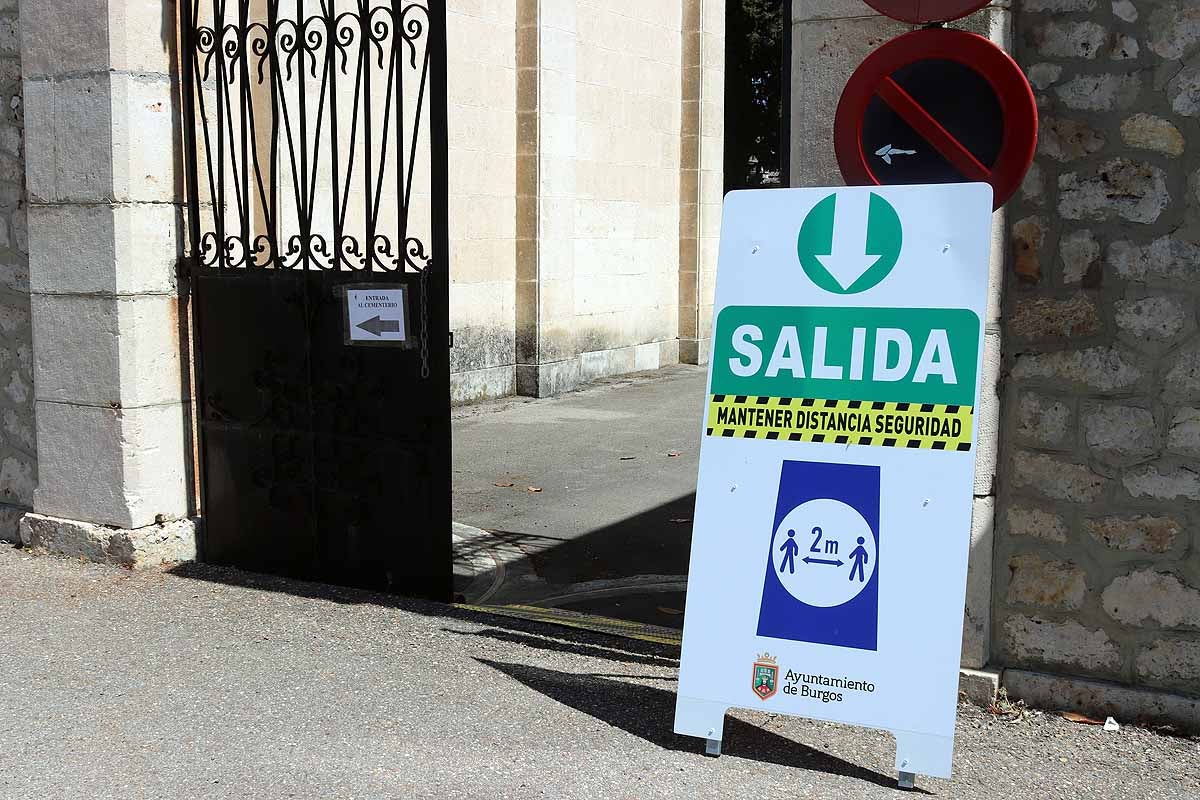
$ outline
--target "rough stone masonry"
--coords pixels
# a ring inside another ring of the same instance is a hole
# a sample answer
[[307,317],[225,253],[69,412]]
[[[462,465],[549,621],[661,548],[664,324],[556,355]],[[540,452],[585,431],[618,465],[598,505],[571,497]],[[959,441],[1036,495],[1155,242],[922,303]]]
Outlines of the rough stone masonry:
[[20,37],[18,23],[17,0],[0,0],[0,541],[17,541],[19,520],[32,505],[37,478],[28,256],[28,239],[26,218]]
[[1016,6],[1015,53],[1035,89],[1042,118],[1036,162],[1011,210],[1013,262],[1005,292],[1004,415],[994,585],[993,655],[1002,665],[1091,676],[1200,696],[1200,335],[1196,326],[1200,293],[1200,5],[1191,0],[1027,0]]

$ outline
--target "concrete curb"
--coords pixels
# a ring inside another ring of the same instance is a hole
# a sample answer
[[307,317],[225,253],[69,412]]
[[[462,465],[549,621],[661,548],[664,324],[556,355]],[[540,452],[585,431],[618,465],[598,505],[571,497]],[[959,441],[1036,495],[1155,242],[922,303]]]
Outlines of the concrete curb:
[[674,575],[640,575],[627,578],[590,581],[559,587],[551,594],[526,603],[528,605],[555,607],[562,604],[612,597],[620,597],[632,594],[641,594],[686,592],[687,584],[686,577]]
[[[474,611],[579,629],[621,637],[653,642],[673,647],[681,646],[682,631],[664,627],[553,608],[547,608],[528,605],[513,605],[491,606],[480,604],[461,604],[457,607]],[[1001,682],[1001,671],[994,669],[975,670],[971,669],[960,669],[959,695],[961,699],[986,709],[995,701]]]
[[1127,686],[1104,681],[1006,668],[1001,681],[1011,700],[1021,699],[1029,706],[1053,711],[1066,710],[1078,711],[1100,718],[1111,716],[1121,723],[1168,725],[1183,733],[1200,732],[1200,698],[1141,687]]
[[516,604],[491,606],[485,605],[459,604],[455,607],[476,612],[571,628],[623,638],[644,641],[677,648],[681,645],[681,631],[649,624],[587,614],[561,609]]
[[[504,588],[505,584],[525,574],[533,572],[528,554],[515,545],[483,529],[455,521],[452,525],[453,568],[458,592],[468,603],[485,604]],[[466,579],[466,585],[461,585],[458,581]]]
[[998,694],[1001,682],[1002,670],[986,668],[980,670],[965,668],[960,668],[959,675],[959,698],[979,707],[987,708],[994,703]]

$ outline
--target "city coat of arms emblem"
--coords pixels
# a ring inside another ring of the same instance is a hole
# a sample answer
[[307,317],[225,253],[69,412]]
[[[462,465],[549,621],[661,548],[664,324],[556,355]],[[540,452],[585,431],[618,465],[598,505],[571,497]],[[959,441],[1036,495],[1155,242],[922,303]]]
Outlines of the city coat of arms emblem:
[[752,688],[755,694],[762,700],[766,700],[775,694],[777,689],[778,669],[777,659],[765,653],[760,655],[753,665],[752,682]]

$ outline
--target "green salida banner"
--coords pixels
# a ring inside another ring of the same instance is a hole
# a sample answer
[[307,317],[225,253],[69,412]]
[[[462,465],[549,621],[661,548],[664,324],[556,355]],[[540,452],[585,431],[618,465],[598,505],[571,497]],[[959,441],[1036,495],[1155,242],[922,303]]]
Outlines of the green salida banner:
[[936,309],[731,306],[724,309],[718,318],[712,377],[712,394],[974,406],[980,326],[978,315],[967,309]]

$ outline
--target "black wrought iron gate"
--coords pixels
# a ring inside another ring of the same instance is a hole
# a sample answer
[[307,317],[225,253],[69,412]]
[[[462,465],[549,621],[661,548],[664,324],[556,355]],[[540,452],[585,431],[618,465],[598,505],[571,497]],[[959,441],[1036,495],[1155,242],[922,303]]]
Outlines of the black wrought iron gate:
[[254,570],[445,599],[451,592],[445,0],[181,0],[185,139],[189,182],[190,283],[203,524],[201,559]]

